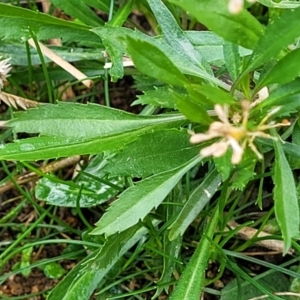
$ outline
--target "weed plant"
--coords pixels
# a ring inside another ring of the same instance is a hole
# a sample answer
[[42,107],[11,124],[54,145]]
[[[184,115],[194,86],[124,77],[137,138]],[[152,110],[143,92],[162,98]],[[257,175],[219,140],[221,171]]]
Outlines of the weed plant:
[[[300,298],[299,247],[299,207],[300,129],[298,118],[300,103],[300,51],[298,42],[300,35],[300,5],[298,1],[282,1],[260,0],[253,2],[214,0],[130,0],[126,1],[100,0],[51,0],[49,14],[38,12],[41,7],[29,0],[26,6],[20,1],[0,2],[0,51],[2,58],[0,65],[0,99],[10,107],[2,116],[0,158],[5,176],[2,181],[2,194],[12,183],[20,196],[2,201],[2,210],[11,202],[15,203],[9,212],[0,219],[1,232],[13,227],[18,233],[16,240],[1,240],[0,266],[2,270],[9,260],[19,255],[19,261],[12,270],[0,276],[1,283],[16,273],[27,277],[35,266],[42,269],[48,277],[62,279],[47,295],[47,300],[124,299],[146,299],[199,300],[210,295],[220,299],[296,299]],[[109,82],[123,78],[124,74],[134,76],[135,85],[142,93],[133,104],[144,106],[139,115],[110,107]],[[33,254],[48,243],[65,246],[64,252],[57,257],[34,261]],[[58,207],[69,207],[85,226],[82,230],[68,225],[58,217]],[[34,209],[34,217],[24,226],[14,218],[29,203]],[[73,180],[65,180],[60,170],[75,164],[79,167]],[[129,17],[133,14],[143,14],[151,28],[148,32]],[[96,104],[97,86],[103,82],[106,105]],[[76,259],[77,265],[68,272],[58,263],[65,259]],[[63,10],[69,21],[52,16],[55,8]],[[71,86],[77,93],[65,102],[63,96]],[[262,258],[275,253],[280,259],[269,262]],[[97,219],[94,225],[86,218],[88,210]],[[262,266],[259,272],[254,273],[248,265]],[[27,181],[36,182],[35,186],[23,185]],[[195,30],[199,23],[206,30]],[[105,14],[109,17],[107,23],[101,18]],[[52,47],[54,39],[61,39]]]

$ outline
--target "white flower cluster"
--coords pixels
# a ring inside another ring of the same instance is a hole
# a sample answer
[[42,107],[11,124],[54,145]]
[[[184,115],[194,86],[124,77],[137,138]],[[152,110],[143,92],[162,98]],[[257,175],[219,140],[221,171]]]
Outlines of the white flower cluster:
[[18,109],[19,106],[25,110],[31,107],[35,107],[39,104],[35,101],[34,101],[20,97],[16,95],[10,94],[2,91],[4,84],[7,80],[7,77],[10,77],[9,72],[10,72],[12,68],[10,64],[9,65],[10,58],[5,59],[1,60],[2,57],[0,55],[0,100],[7,104],[7,105],[16,108],[14,109]]
[[237,113],[233,113],[233,117],[230,123],[229,116],[229,107],[226,105],[223,106],[216,103],[214,110],[220,121],[215,121],[211,123],[207,132],[205,133],[192,133],[190,140],[191,143],[200,143],[218,138],[215,142],[208,146],[203,148],[200,152],[201,156],[206,157],[210,156],[219,157],[225,154],[230,147],[232,150],[232,155],[231,160],[232,164],[238,164],[242,159],[244,151],[247,146],[254,152],[259,159],[263,158],[262,154],[257,149],[254,143],[255,138],[259,137],[271,139],[275,138],[264,131],[273,128],[284,126],[289,126],[290,122],[286,120],[280,123],[273,122],[266,124],[270,117],[279,111],[281,107],[276,107],[269,112],[260,122],[258,125],[253,128],[249,129],[248,124],[249,112],[252,107],[249,101],[245,100],[241,102],[242,108],[242,115],[237,118]]
[[[4,82],[8,80],[6,79],[9,75],[9,73],[11,70],[12,69],[10,64],[9,63],[10,58],[6,59],[5,59],[1,61],[0,62],[0,91],[1,91],[4,85]],[[0,59],[2,58],[1,56]]]

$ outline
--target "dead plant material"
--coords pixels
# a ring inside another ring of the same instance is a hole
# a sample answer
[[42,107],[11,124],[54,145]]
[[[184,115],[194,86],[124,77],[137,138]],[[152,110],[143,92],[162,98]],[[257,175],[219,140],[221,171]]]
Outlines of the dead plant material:
[[18,109],[19,107],[25,110],[26,110],[29,108],[33,108],[38,106],[39,104],[38,102],[20,97],[19,96],[3,92],[0,92],[0,100],[2,101],[9,106],[14,107],[12,108]]
[[[272,235],[263,231],[258,232],[258,230],[250,227],[243,227],[237,232],[237,236],[242,239],[247,241],[252,239],[253,238],[257,238],[268,237],[272,236]],[[265,240],[255,241],[255,244],[277,252],[282,253],[284,252],[284,245],[283,241],[272,239],[267,239]],[[241,225],[237,223],[234,221],[230,221],[226,224],[229,228],[233,230],[241,226]],[[286,253],[291,254],[294,252],[294,249],[291,249]],[[229,230],[228,228],[226,229]]]
[[[46,173],[54,172],[58,170],[75,164],[76,163],[80,160],[80,156],[75,156],[67,158],[66,158],[56,161],[50,163],[44,166],[39,169],[41,172]],[[34,172],[28,172],[28,173],[17,176],[15,178],[16,183],[20,185],[31,181],[35,181],[39,179],[39,175]],[[6,192],[11,189],[14,188],[14,183],[13,183],[9,181],[0,186],[0,194]]]
[[[39,46],[42,53],[52,61],[54,62],[84,84],[87,88],[89,88],[93,85],[93,81],[89,79],[87,79],[87,76],[68,62],[54,52],[42,43],[38,42],[38,46]],[[32,38],[28,40],[29,45],[36,49],[36,46],[34,41]]]

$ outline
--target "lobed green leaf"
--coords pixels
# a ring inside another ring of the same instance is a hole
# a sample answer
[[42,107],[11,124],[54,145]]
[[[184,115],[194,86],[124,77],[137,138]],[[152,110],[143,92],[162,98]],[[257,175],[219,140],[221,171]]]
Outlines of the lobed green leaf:
[[91,234],[104,234],[109,236],[117,232],[121,232],[134,225],[140,220],[144,218],[152,209],[157,207],[165,198],[185,173],[199,162],[202,159],[198,156],[184,165],[175,169],[154,175],[138,182],[136,185],[129,188],[121,194],[117,200],[113,202],[107,211],[103,216],[96,224],[97,227],[93,230]]
[[107,172],[111,176],[120,176],[145,177],[153,174],[157,174],[177,167],[185,163],[194,157],[199,153],[199,146],[193,146],[189,141],[189,135],[186,130],[168,129],[143,134],[133,141],[125,146],[122,150],[115,154],[102,169],[103,172]]

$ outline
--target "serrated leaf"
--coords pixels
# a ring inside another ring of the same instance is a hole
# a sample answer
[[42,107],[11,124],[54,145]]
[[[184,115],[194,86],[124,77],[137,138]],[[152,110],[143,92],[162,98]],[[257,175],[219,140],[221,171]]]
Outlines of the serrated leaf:
[[[120,178],[105,178],[102,168],[98,167],[105,163],[102,155],[98,155],[93,160],[85,169],[84,173],[75,178],[74,182],[63,182],[54,178],[44,177],[38,181],[35,190],[35,197],[52,205],[68,207],[77,207],[77,199],[80,194],[79,205],[81,207],[90,207],[95,206],[107,201],[111,198],[119,193],[123,186],[124,180]],[[106,184],[102,180],[109,182],[110,184]],[[116,186],[120,186],[119,190]],[[94,179],[99,177],[99,180]]]
[[186,56],[179,55],[166,41],[161,38],[153,38],[138,31],[134,31],[127,28],[114,27],[106,25],[107,26],[90,29],[100,36],[110,56],[113,65],[110,73],[114,80],[123,76],[123,67],[122,56],[124,53],[128,53],[127,46],[127,41],[126,37],[130,37],[135,40],[143,41],[152,45],[164,53],[181,72],[182,74],[186,74],[198,77],[211,82],[219,86],[224,86],[224,83],[220,80],[209,74],[190,62]]
[[90,27],[56,18],[46,14],[10,5],[2,4],[0,2],[0,27],[1,25],[0,37],[2,38],[15,40],[20,39],[24,42],[31,37],[30,33],[28,29],[29,28],[33,31],[38,39],[63,38],[64,41],[76,41],[83,45],[90,45],[92,44],[99,47],[101,45],[101,41],[94,33],[89,31]]
[[292,238],[299,237],[299,208],[295,183],[293,175],[282,148],[280,142],[274,140],[275,156],[275,161],[274,184],[275,184],[274,191],[275,210],[276,218],[281,229],[283,237],[284,243],[284,254],[286,254],[291,246]]
[[238,77],[241,71],[241,61],[240,56],[239,49],[238,45],[233,43],[227,42],[226,41],[223,47],[224,58],[227,69],[232,80],[233,81],[235,81]]
[[284,11],[280,14],[273,20],[269,23],[264,32],[261,36],[253,52],[249,63],[244,73],[248,73],[250,70],[254,70],[257,67],[270,60],[278,55],[280,51],[293,42],[299,35],[300,26],[299,22],[300,14],[300,8],[296,8],[298,9]]
[[127,37],[127,50],[131,57],[137,69],[139,69],[142,73],[155,78],[163,82],[176,86],[183,86],[187,83],[187,79],[184,76],[165,53],[157,47],[146,41],[130,38],[132,37]]
[[256,173],[254,171],[255,164],[252,164],[250,167],[246,168],[242,168],[236,171],[233,175],[231,179],[231,186],[233,189],[242,190],[244,189],[249,182],[251,180],[252,180]]
[[209,74],[214,75],[209,65],[201,55],[197,52],[192,44],[178,24],[171,12],[167,8],[162,1],[158,0],[147,0],[147,1],[157,20],[160,26],[163,33],[163,37],[168,43],[180,56],[187,57],[191,63],[197,66]]
[[8,121],[7,125],[13,127],[15,132],[39,133],[43,135],[51,136],[60,138],[63,137],[70,139],[87,139],[97,137],[101,137],[110,136],[161,123],[166,123],[170,121],[180,120],[184,120],[184,117],[179,115],[151,116],[145,116],[137,115],[95,104],[85,104],[59,102],[57,105],[47,104],[41,105],[37,108],[31,109],[24,112],[16,113],[16,118]]
[[221,176],[215,168],[208,174],[207,174],[202,182],[198,187],[194,189],[178,216],[174,222],[170,227],[170,231],[169,236],[170,240],[173,240],[184,233],[187,228],[194,220],[201,211],[209,201],[215,193],[222,182]]
[[171,108],[173,109],[175,108],[175,104],[171,97],[171,93],[168,87],[157,87],[159,88],[153,87],[155,88],[154,90],[144,91],[144,95],[137,95],[138,99],[133,102],[132,105],[139,105],[137,104],[147,105],[147,104],[159,107],[167,108]]
[[[137,136],[149,130],[154,130],[155,128],[151,127],[147,128],[108,137],[89,139],[74,139],[50,137],[44,137],[44,136],[14,141],[16,142],[4,145],[0,145],[0,158],[10,160],[37,160],[61,157],[66,157],[75,155],[92,154],[98,154],[105,151],[109,152],[116,152],[122,149],[126,144],[135,140]],[[162,130],[164,126],[158,127]]]
[[206,229],[205,230],[205,234],[203,234],[199,243],[192,257],[187,265],[176,286],[174,291],[171,295],[170,300],[196,299],[200,299],[201,292],[205,284],[205,280],[204,276],[207,268],[207,264],[211,253],[210,251],[211,243],[214,233],[218,223],[219,213],[218,207],[214,210],[213,215],[209,221]]
[[149,177],[139,182],[134,186],[129,188],[119,196],[117,200],[112,203],[108,210],[96,224],[97,227],[93,230],[91,234],[104,234],[109,236],[117,232],[121,232],[134,225],[141,219],[143,219],[151,210],[159,205],[186,172],[198,163],[202,159],[198,156],[186,164],[178,168]]
[[281,85],[289,82],[293,80],[298,76],[300,75],[300,67],[298,67],[298,63],[300,59],[300,49],[296,49],[285,56],[267,72],[264,77],[260,79],[260,80],[257,84],[256,90],[260,90],[262,87],[275,83],[281,84]]
[[97,287],[102,279],[106,276],[108,272],[122,256],[125,253],[147,233],[146,228],[139,228],[138,225],[119,234],[116,234],[107,240],[105,244],[98,250],[89,255],[81,262],[77,264],[75,268],[73,268],[57,286],[55,286],[48,296],[46,300],[76,300],[80,299],[85,300],[89,299],[91,295]]
[[71,0],[51,0],[51,3],[62,10],[69,15],[78,19],[87,25],[93,26],[96,27],[102,25],[104,25],[104,21],[98,16],[86,5],[84,0],[76,0],[76,2],[75,2]]
[[185,130],[169,129],[171,130],[162,130],[141,135],[134,141],[128,144],[119,152],[110,159],[102,171],[106,172],[112,176],[117,176],[144,177],[154,174],[157,174],[177,167],[185,163],[194,157],[199,153],[199,146],[195,147],[189,142],[190,134]]
[[200,2],[196,0],[169,0],[169,2],[176,4],[193,16],[201,23],[214,32],[226,40],[237,44],[249,49],[253,49],[262,33],[263,28],[259,21],[247,11],[243,10],[238,14],[231,14],[228,9],[228,2],[223,0],[215,0],[212,6],[211,0],[203,0]]
[[214,157],[213,159],[215,163],[216,168],[220,174],[222,178],[223,181],[226,181],[229,177],[233,168],[233,164],[231,162],[231,155],[232,155],[231,151],[226,151],[226,153],[220,157]]

